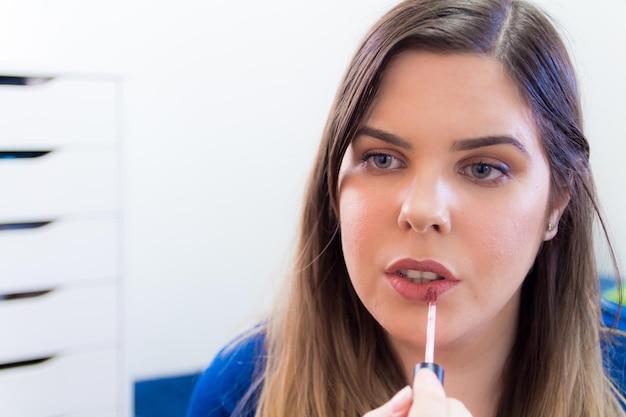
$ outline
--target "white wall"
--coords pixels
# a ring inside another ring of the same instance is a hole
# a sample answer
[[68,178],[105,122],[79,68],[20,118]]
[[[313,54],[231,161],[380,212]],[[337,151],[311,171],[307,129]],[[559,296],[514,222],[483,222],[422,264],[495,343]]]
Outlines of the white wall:
[[[221,344],[257,320],[270,302],[271,293],[285,267],[292,246],[303,187],[332,98],[345,67],[363,33],[393,2],[368,0],[297,2],[292,0],[254,1],[195,1],[159,2],[143,0],[82,1],[78,0],[3,0],[0,4],[0,68],[117,73],[125,78],[125,219],[128,359],[132,376],[141,377],[190,371],[204,367]],[[626,151],[623,98],[626,94],[625,3],[621,0],[584,1],[546,0],[538,2],[554,14],[568,32],[579,69],[594,167],[600,194],[622,258],[626,249],[626,220],[619,215],[626,210],[626,196],[620,192],[626,170],[622,154]]]

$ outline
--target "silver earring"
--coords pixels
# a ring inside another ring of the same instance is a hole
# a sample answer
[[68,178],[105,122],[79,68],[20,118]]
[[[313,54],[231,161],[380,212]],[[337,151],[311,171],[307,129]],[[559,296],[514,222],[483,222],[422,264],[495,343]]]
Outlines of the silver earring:
[[554,227],[555,226],[551,223],[549,223],[548,227],[548,231],[552,231]]

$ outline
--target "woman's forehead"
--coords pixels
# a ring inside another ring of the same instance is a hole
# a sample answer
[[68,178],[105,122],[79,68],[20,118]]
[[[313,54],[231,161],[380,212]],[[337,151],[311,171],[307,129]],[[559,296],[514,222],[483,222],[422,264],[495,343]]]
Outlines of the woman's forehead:
[[461,138],[507,135],[517,138],[532,153],[541,151],[532,112],[521,95],[515,83],[502,64],[492,57],[475,54],[438,54],[420,51],[407,51],[393,58],[385,70],[375,99],[363,124],[387,131],[406,138],[430,138],[438,143],[453,142]]

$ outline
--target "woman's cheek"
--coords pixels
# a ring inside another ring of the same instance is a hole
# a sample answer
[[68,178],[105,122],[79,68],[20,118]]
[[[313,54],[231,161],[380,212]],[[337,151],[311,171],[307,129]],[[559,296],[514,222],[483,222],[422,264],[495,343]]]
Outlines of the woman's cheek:
[[385,230],[390,227],[385,216],[384,207],[389,204],[378,199],[374,199],[362,189],[353,189],[345,188],[342,192],[340,199],[340,217],[342,248],[347,269],[357,292],[362,297],[373,296],[376,290],[375,275],[376,268],[375,261],[379,255],[381,245],[384,240]]
[[367,218],[364,212],[365,203],[359,196],[357,192],[346,188],[342,193],[340,201],[340,221],[342,244],[346,265],[351,276],[358,271],[354,270],[355,261],[365,255],[364,254],[363,242],[367,241]]
[[536,242],[538,224],[541,220],[539,214],[541,210],[515,210],[508,209],[499,214],[491,212],[489,216],[475,219],[477,223],[475,229],[481,233],[472,233],[475,237],[473,244],[465,246],[472,249],[472,257],[475,271],[473,274],[482,289],[483,298],[490,298],[499,292],[502,296],[509,295],[521,285],[536,256],[537,247]]
[[[388,217],[389,217],[390,203],[388,196],[374,190],[363,184],[356,184],[355,180],[351,187],[347,187],[343,189],[339,199],[340,211],[340,221],[342,233],[348,233],[351,239],[354,239],[354,244],[366,245],[373,246],[376,242],[376,236],[380,234],[381,229],[389,228]],[[394,230],[387,230],[388,233]]]

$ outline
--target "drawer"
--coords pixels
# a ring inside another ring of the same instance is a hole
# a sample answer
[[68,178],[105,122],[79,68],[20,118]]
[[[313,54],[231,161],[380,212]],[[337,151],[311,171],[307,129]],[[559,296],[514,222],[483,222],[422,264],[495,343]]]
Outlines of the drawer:
[[115,80],[106,80],[76,79],[60,77],[50,79],[44,78],[31,78],[9,77],[18,83],[31,85],[6,85],[7,77],[0,77],[0,147],[53,146],[77,143],[113,143],[117,138],[116,125],[117,86]]
[[85,416],[97,415],[105,416],[107,411],[111,414],[117,409],[119,376],[117,354],[114,349],[91,352],[77,353],[58,357],[33,365],[0,370],[0,416],[36,417]]
[[29,298],[8,299],[0,300],[0,327],[4,333],[0,344],[0,364],[26,360],[36,357],[62,354],[77,349],[100,347],[104,344],[114,345],[117,338],[117,287],[112,284],[91,287],[61,288],[40,295],[32,294]]
[[116,152],[113,146],[95,150],[88,150],[67,148],[55,150],[47,154],[8,159],[0,158],[0,188],[2,192],[2,203],[0,207],[0,223],[10,220],[29,219],[78,213],[111,211],[116,209],[117,203],[116,187],[117,177]]
[[101,280],[114,280],[118,275],[118,248],[119,234],[117,214],[89,217],[61,218],[50,223],[42,222],[0,224],[0,253],[2,253],[2,273],[0,277],[0,294],[41,289],[60,285]]

